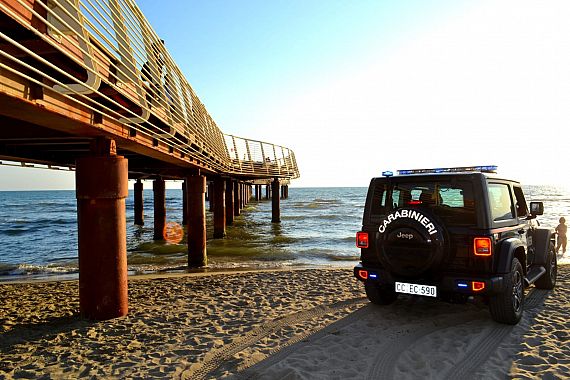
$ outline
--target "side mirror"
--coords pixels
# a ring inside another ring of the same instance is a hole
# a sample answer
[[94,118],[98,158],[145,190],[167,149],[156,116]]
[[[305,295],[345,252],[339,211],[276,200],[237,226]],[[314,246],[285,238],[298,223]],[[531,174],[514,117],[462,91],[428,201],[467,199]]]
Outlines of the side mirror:
[[532,216],[543,215],[544,211],[544,209],[543,202],[530,202],[530,213]]

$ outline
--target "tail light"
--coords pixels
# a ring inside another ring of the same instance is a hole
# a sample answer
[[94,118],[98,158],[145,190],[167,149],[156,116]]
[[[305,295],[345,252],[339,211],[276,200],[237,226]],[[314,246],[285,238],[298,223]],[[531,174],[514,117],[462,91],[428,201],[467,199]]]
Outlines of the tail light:
[[480,256],[487,257],[492,255],[492,243],[490,238],[488,237],[478,237],[474,238],[474,255],[476,256]]
[[471,284],[472,291],[477,292],[481,291],[485,289],[485,282],[476,281],[472,281]]
[[368,248],[369,246],[369,237],[367,232],[357,232],[356,237],[356,246],[359,248]]
[[369,279],[368,278],[369,274],[367,270],[359,270],[358,273],[358,277],[363,280]]

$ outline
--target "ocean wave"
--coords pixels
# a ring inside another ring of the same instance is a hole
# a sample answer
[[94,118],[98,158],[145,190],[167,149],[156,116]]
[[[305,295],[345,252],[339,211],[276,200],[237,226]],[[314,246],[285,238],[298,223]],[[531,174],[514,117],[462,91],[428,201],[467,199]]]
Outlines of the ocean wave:
[[5,229],[0,230],[0,236],[3,235],[12,237],[17,236],[24,235],[34,231],[34,229],[32,228],[23,227],[19,228],[15,228]]
[[294,237],[288,236],[276,236],[271,239],[271,244],[292,244],[298,241],[299,239]]
[[166,255],[160,255],[144,253],[130,253],[127,257],[127,265],[130,266],[152,265],[153,266],[170,266],[176,263],[182,264],[187,263],[187,254],[179,252],[177,253],[173,253]]
[[78,267],[73,265],[44,265],[22,264],[15,265],[8,265],[0,268],[0,276],[17,276],[40,275],[52,275],[69,274],[78,273]]
[[136,253],[151,253],[154,255],[169,255],[181,253],[186,253],[188,248],[186,244],[170,244],[163,242],[147,242],[140,244],[131,250],[133,256]]
[[320,259],[324,259],[332,261],[358,261],[360,256],[357,254],[348,253],[340,251],[335,249],[321,248],[312,248],[298,252],[304,257],[312,259],[316,258]]
[[333,204],[341,204],[342,202],[342,200],[336,199],[325,199],[317,198],[312,201],[316,203]]

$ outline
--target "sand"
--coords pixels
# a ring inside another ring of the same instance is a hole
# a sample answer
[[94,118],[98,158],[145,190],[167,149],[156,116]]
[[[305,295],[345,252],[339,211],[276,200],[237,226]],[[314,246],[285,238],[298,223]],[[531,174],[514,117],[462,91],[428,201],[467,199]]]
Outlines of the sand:
[[219,378],[254,379],[443,379],[570,378],[570,295],[570,266],[560,266],[558,287],[552,292],[530,288],[527,292],[527,303],[522,321],[516,326],[506,326],[493,322],[485,305],[480,303],[448,304],[425,298],[402,297],[392,305],[383,307],[370,304],[364,296],[363,286],[353,278],[351,269],[323,269],[192,275],[158,276],[129,279],[129,314],[125,317],[99,322],[82,319],[78,314],[78,282],[72,281],[0,285],[0,378],[150,378],[215,379]]

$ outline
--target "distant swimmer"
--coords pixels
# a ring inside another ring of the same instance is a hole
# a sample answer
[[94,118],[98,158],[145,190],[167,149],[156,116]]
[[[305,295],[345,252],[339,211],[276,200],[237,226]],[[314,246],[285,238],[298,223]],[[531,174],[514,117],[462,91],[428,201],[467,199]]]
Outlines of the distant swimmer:
[[555,230],[558,235],[557,242],[556,252],[558,253],[561,246],[562,246],[562,252],[564,253],[566,252],[567,236],[567,226],[565,223],[565,219],[566,218],[562,217],[559,220],[559,224],[556,228]]

